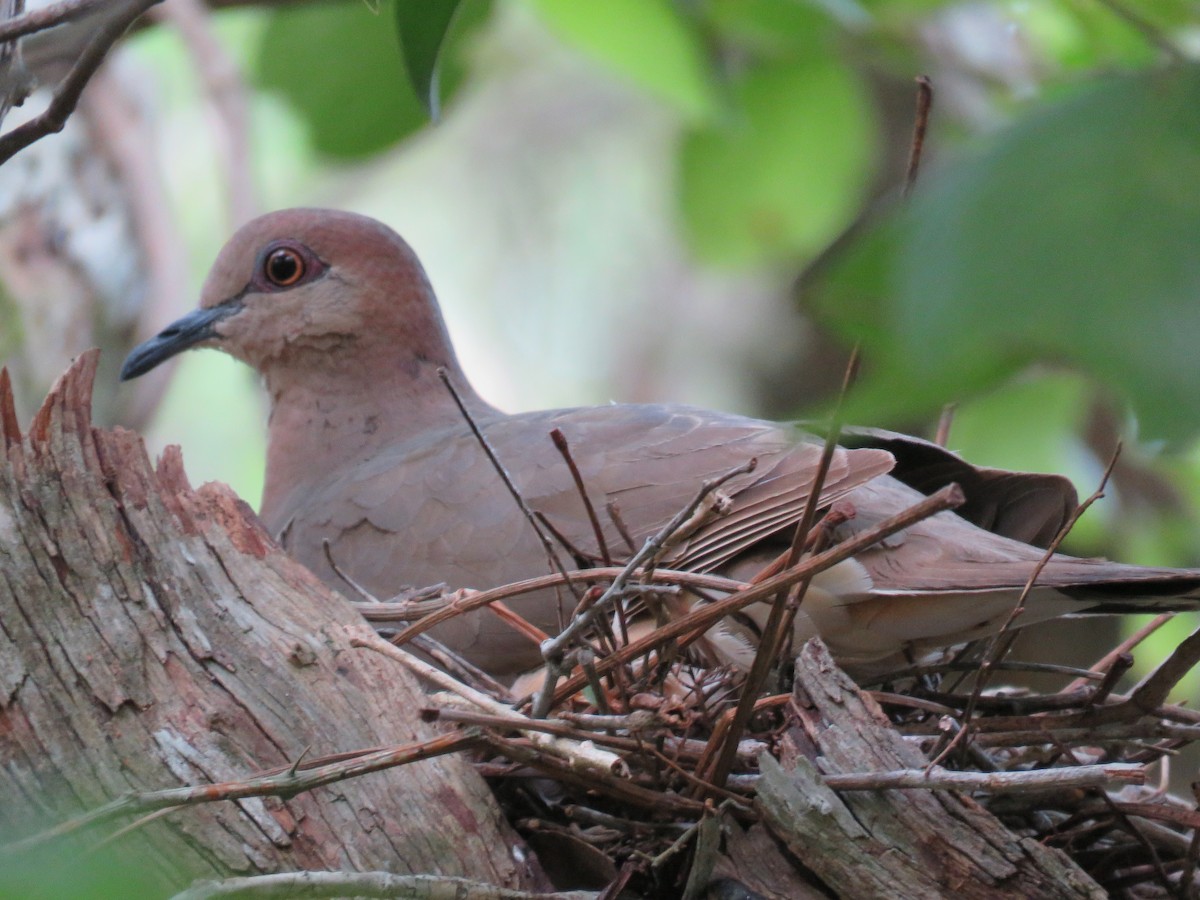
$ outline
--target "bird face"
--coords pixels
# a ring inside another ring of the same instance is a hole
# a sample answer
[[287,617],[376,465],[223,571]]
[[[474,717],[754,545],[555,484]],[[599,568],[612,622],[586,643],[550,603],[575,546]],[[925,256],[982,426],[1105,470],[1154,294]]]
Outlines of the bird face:
[[326,363],[364,350],[362,345],[375,340],[394,354],[402,352],[415,329],[440,329],[440,323],[421,323],[425,310],[433,308],[431,289],[414,253],[400,237],[378,222],[351,214],[299,209],[279,212],[256,219],[237,232],[220,252],[204,285],[200,306],[133,350],[122,368],[122,381],[137,377],[187,348],[215,346],[266,374],[281,360],[309,355]]

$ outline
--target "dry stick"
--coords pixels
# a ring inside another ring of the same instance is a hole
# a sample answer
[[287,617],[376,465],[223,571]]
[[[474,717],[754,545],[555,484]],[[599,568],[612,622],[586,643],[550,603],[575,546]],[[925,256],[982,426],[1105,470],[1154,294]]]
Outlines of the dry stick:
[[1134,657],[1130,654],[1122,654],[1114,658],[1102,681],[1087,699],[1087,707],[1094,707],[1102,705],[1115,688],[1120,679],[1134,665]]
[[[1200,860],[1200,828],[1194,829],[1185,859],[1185,865],[1181,875],[1180,884],[1185,887],[1186,892],[1184,896],[1192,900],[1197,897],[1197,888],[1195,878],[1198,860]],[[1191,787],[1194,799],[1200,804],[1200,782],[1193,782]]]
[[1035,582],[1083,513],[1094,503],[1103,497],[1105,489],[1121,453],[1122,446],[1118,443],[1096,490],[1078,506],[1060,529],[1031,573],[1016,603],[999,632],[990,640],[973,687],[972,693],[963,715],[962,728],[929,765],[938,765],[972,730],[974,712],[992,671],[992,667],[1012,645],[1006,639],[1010,628],[1017,617],[1022,613]]
[[271,900],[295,900],[299,898],[369,897],[407,898],[411,900],[440,900],[445,897],[460,900],[592,900],[597,895],[593,891],[535,892],[505,888],[456,876],[432,875],[401,875],[385,872],[301,871],[201,881],[174,895],[170,900],[216,900],[220,898]]
[[[444,367],[439,367],[437,373],[449,391],[470,429],[543,546],[551,567],[556,570],[565,577],[566,570],[551,542],[539,525],[533,511],[528,505],[488,441],[478,426]],[[565,583],[579,601],[579,595],[574,585],[568,578]]]
[[[347,626],[346,630],[350,637],[352,646],[373,650],[403,665],[419,677],[493,715],[505,717],[513,728],[522,729],[526,717],[510,707],[458,681],[446,673],[382,639],[372,631],[361,626]],[[623,761],[616,754],[585,744],[567,742],[539,730],[529,732],[530,740],[542,750],[563,757],[572,767],[591,769],[606,773],[625,768]]]
[[[1159,615],[1115,647],[1090,668],[1089,672],[1096,676],[1100,676],[1109,671],[1118,657],[1127,654],[1152,634],[1175,617],[1175,613],[1164,613]],[[1081,675],[1064,687],[1061,693],[1069,693],[1085,686],[1088,682],[1088,678]]]
[[27,12],[22,15],[0,22],[0,42],[8,41],[67,23],[88,13],[98,7],[110,4],[112,0],[64,0],[64,1]]
[[267,796],[289,797],[331,783],[465,749],[479,743],[482,737],[472,730],[359,755],[352,759],[300,769],[290,766],[272,774],[256,776],[240,781],[180,787],[155,791],[132,792],[41,833],[0,847],[0,856],[17,854],[52,839],[72,833],[82,828],[124,816],[175,806]]
[[605,610],[625,589],[626,585],[640,567],[654,559],[663,547],[683,526],[691,521],[702,503],[714,492],[734,477],[753,472],[758,462],[752,457],[748,462],[732,469],[720,476],[705,481],[691,502],[682,509],[656,534],[646,541],[645,545],[625,566],[598,600],[583,614],[577,617],[557,636],[543,645],[542,654],[546,661],[547,675],[545,685],[535,701],[533,718],[544,718],[550,709],[557,681],[561,674],[561,659],[569,642],[589,626],[594,617]]
[[602,560],[606,566],[612,565],[612,560],[594,507],[588,494],[581,474],[571,453],[567,439],[559,428],[554,428],[549,433],[552,441],[566,463],[584,506],[595,536]]
[[[962,506],[966,499],[957,483],[950,483],[923,500],[824,552],[809,558],[795,567],[714,603],[708,604],[681,618],[660,627],[648,635],[635,641],[597,663],[596,670],[600,674],[650,652],[659,645],[695,631],[704,631],[721,619],[753,603],[772,596],[779,591],[851,557],[878,542],[938,512]],[[554,700],[562,700],[579,690],[586,683],[580,675],[572,675],[557,688]]]
[[[507,600],[563,584],[569,579],[577,583],[607,581],[615,578],[625,571],[625,567],[607,567],[591,569],[573,570],[564,574],[549,574],[482,591],[472,591],[414,622],[394,638],[393,642],[400,645],[446,621],[497,601]],[[724,592],[735,592],[747,587],[746,583],[716,575],[656,568],[652,579],[655,584],[673,585]],[[370,606],[358,606],[359,611],[370,621],[385,622],[412,619],[407,602],[398,604],[382,603]]]
[[909,159],[902,196],[907,197],[915,187],[923,151],[924,142],[929,120],[933,97],[932,81],[926,75],[916,77],[917,90],[916,111]]
[[[459,671],[498,696],[510,696],[507,688],[483,671],[440,642],[427,635],[419,635],[416,642],[417,649],[427,654],[436,660],[448,671]],[[331,541],[324,539],[322,545],[326,560],[333,572],[349,586],[366,603],[378,605],[379,601],[347,573],[341,570],[332,556]]]
[[704,804],[683,797],[646,788],[632,781],[602,774],[593,770],[583,771],[573,768],[557,757],[540,753],[522,744],[504,739],[485,731],[480,737],[497,752],[519,764],[543,771],[556,780],[569,783],[590,791],[598,791],[635,806],[669,815],[699,815],[704,808]]
[[1065,788],[1122,786],[1131,784],[1142,785],[1146,780],[1145,767],[1139,764],[1111,763],[1037,770],[1001,772],[965,772],[946,770],[940,767],[863,773],[825,774],[820,777],[829,787],[839,791],[898,789],[957,789],[1002,794]]
[[[811,576],[802,580],[793,588],[782,589],[777,595],[771,608],[758,651],[744,683],[734,717],[722,742],[711,773],[703,772],[707,780],[719,787],[723,787],[735,760],[737,744],[754,711],[755,701],[763,689],[770,671],[790,634],[799,608],[811,582]],[[818,465],[801,518],[796,527],[784,568],[791,568],[799,562],[817,515],[821,497],[841,432],[841,409],[844,398],[858,367],[859,349],[856,345],[851,352]]]
[[28,146],[49,134],[60,132],[75,109],[84,88],[117,40],[124,34],[130,25],[148,9],[163,0],[130,0],[122,11],[114,15],[98,27],[72,67],[56,88],[48,106],[41,114],[16,127],[0,138],[0,165]]
[[636,544],[629,530],[620,513],[619,505],[613,500],[609,500],[606,504],[606,511],[614,526],[620,534],[627,547],[629,553],[636,553]]

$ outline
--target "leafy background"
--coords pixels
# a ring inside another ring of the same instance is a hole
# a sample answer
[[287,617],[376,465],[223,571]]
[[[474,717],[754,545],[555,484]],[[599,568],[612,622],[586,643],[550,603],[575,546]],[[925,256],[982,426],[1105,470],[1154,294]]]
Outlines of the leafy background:
[[[944,403],[957,403],[949,444],[979,464],[1066,473],[1086,496],[1095,487],[1118,436],[1126,443],[1109,499],[1084,516],[1071,549],[1149,563],[1200,565],[1200,352],[1200,40],[1198,6],[1184,0],[640,0],[443,0],[359,2],[354,0],[221,12],[216,25],[250,82],[255,163],[264,207],[312,204],[352,208],[386,219],[409,238],[427,264],[468,370],[485,396],[508,408],[646,399],[685,401],[780,417],[822,413],[853,342],[861,342],[866,365],[848,404],[852,420],[928,432]],[[261,409],[248,373],[216,354],[190,354],[151,433],[154,441],[183,443],[192,476],[222,478],[253,499],[261,485]],[[197,282],[221,241],[220,202],[195,91],[170,33],[150,29],[133,40],[132,57],[162,81],[163,138],[177,206],[187,213]],[[919,179],[910,199],[900,198],[918,74],[932,77],[936,101]],[[196,415],[220,396],[219,417]]]

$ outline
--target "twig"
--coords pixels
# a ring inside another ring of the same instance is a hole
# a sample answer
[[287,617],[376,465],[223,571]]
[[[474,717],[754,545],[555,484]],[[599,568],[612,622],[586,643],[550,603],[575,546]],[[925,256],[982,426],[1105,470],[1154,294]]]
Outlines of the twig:
[[[1089,673],[1094,677],[1100,677],[1110,669],[1117,658],[1131,651],[1148,637],[1174,618],[1175,613],[1162,613],[1120,643],[1090,668]],[[1067,693],[1082,688],[1087,684],[1088,676],[1080,676],[1066,686],[1062,692]]]
[[97,27],[91,39],[67,74],[56,88],[48,106],[43,112],[0,137],[0,164],[6,162],[23,149],[47,135],[61,131],[69,117],[75,109],[84,88],[105,58],[109,50],[135,20],[148,9],[163,0],[129,0],[125,7]]
[[624,590],[627,583],[638,569],[655,558],[662,548],[684,526],[692,520],[703,502],[715,491],[735,477],[753,472],[758,462],[752,458],[746,463],[732,469],[720,476],[705,481],[691,502],[684,507],[630,559],[605,592],[587,612],[574,618],[560,634],[543,645],[542,653],[547,665],[547,680],[534,705],[533,718],[543,718],[548,713],[559,673],[560,662],[568,643],[589,626],[594,617],[605,610]]
[[615,528],[616,528],[626,545],[629,553],[636,553],[636,545],[632,536],[628,528],[621,515],[619,506],[615,500],[609,500],[606,504],[606,511]]
[[[686,616],[661,626],[646,637],[636,640],[596,664],[597,673],[601,674],[649,652],[664,642],[693,632],[701,634],[722,618],[750,604],[772,596],[781,589],[845,560],[889,536],[941,511],[956,508],[966,500],[958,484],[951,483],[923,500],[790,569],[717,602],[705,605]],[[554,700],[560,700],[578,691],[586,683],[578,674],[566,679],[557,689]]]
[[[508,696],[508,690],[488,674],[427,634],[415,637],[414,644],[418,650],[427,654],[448,671],[456,671],[498,696]],[[380,602],[347,573],[340,569],[332,555],[330,540],[322,540],[322,547],[327,562],[334,573],[341,579],[361,598],[361,602],[371,607],[379,606]],[[357,603],[356,608],[363,609]]]
[[294,773],[290,765],[278,772],[251,777],[242,781],[218,783],[130,793],[41,833],[0,847],[0,856],[15,854],[86,827],[131,814],[153,811],[167,807],[269,796],[289,797],[331,783],[461,750],[479,743],[481,736],[474,732],[467,731],[355,756],[351,759],[323,765],[314,765]]
[[[371,649],[403,665],[419,677],[493,715],[506,718],[513,728],[524,731],[525,716],[493,698],[463,684],[442,671],[384,640],[372,631],[360,626],[346,626],[352,646]],[[573,766],[596,770],[607,774],[614,771],[625,771],[626,766],[618,755],[577,742],[561,740],[540,730],[531,729],[526,732],[531,741],[541,749],[560,755]]]
[[555,428],[550,431],[550,436],[556,448],[562,456],[567,465],[577,490],[583,503],[600,552],[600,558],[606,566],[612,565],[612,559],[595,510],[577,465],[571,453],[567,439],[559,428]]
[[1117,0],[1097,0],[1100,4],[1104,6],[1118,18],[1137,31],[1150,43],[1157,47],[1171,58],[1173,62],[1180,63],[1188,62],[1185,54],[1171,41],[1167,38],[1157,26]]
[[1077,506],[1073,513],[1062,526],[1032,571],[1015,605],[1000,630],[990,641],[977,675],[970,700],[963,714],[962,729],[939,755],[931,762],[931,766],[940,763],[970,732],[975,709],[991,675],[992,667],[1012,645],[1004,641],[1015,619],[1024,611],[1027,600],[1038,578],[1081,516],[1093,504],[1104,496],[1104,492],[1121,452],[1121,445],[1118,443],[1095,491]]
[[541,543],[546,553],[552,568],[564,576],[566,585],[575,593],[575,587],[566,574],[566,569],[549,539],[539,524],[533,511],[528,505],[489,442],[483,434],[444,367],[439,367],[438,374],[453,398],[471,431]]
[[413,900],[436,900],[447,897],[463,900],[567,900],[595,900],[596,894],[590,891],[571,891],[548,893],[502,888],[487,883],[454,876],[432,875],[399,875],[383,872],[303,871],[205,881],[194,884],[186,890],[174,895],[170,900],[207,900],[224,897],[253,898],[257,900],[291,900],[295,898],[374,897],[401,897]]
[[26,13],[22,15],[0,22],[0,42],[8,41],[67,23],[85,15],[97,8],[110,4],[112,0],[64,0]]
[[[563,584],[568,580],[579,583],[606,581],[616,578],[625,570],[623,566],[569,571],[564,574],[550,574],[520,581],[484,591],[463,591],[461,597],[448,603],[410,625],[395,638],[394,642],[400,645],[450,619],[500,600],[507,600]],[[727,592],[740,590],[746,587],[745,583],[720,576],[663,569],[656,569],[652,576],[653,583]],[[381,622],[412,619],[407,603],[396,604],[381,603],[357,608],[370,621]]]
[[944,448],[948,446],[950,430],[952,425],[957,406],[957,404],[950,403],[943,406],[939,418],[935,433],[934,443]]
[[[812,579],[811,575],[791,587],[780,590],[773,602],[754,661],[743,685],[736,711],[710,773],[705,773],[707,780],[721,788],[732,769],[737,745],[754,711],[754,704],[765,685],[769,673],[790,637],[797,613]],[[856,345],[850,355],[822,451],[801,518],[796,527],[784,567],[789,570],[800,561],[820,506],[820,500],[841,432],[841,410],[844,399],[858,369],[859,349]]]
[[902,195],[906,197],[910,194],[914,187],[918,176],[933,98],[932,81],[925,75],[916,77],[917,93],[916,108],[910,153]]
[[911,769],[882,772],[829,774],[821,776],[827,785],[838,791],[878,790],[919,788],[932,789],[955,789],[1000,794],[1073,788],[1122,786],[1130,784],[1140,785],[1146,782],[1145,768],[1141,765],[1124,763],[1096,764],[1027,771],[983,772],[950,771],[938,766],[928,769]]

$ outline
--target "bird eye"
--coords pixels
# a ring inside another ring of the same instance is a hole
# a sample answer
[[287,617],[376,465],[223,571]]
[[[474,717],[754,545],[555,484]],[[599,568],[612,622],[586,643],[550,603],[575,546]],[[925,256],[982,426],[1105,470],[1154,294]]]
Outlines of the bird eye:
[[302,256],[296,250],[288,248],[279,248],[267,255],[263,265],[264,276],[273,284],[282,287],[288,287],[297,283],[303,276],[305,272],[305,262]]

